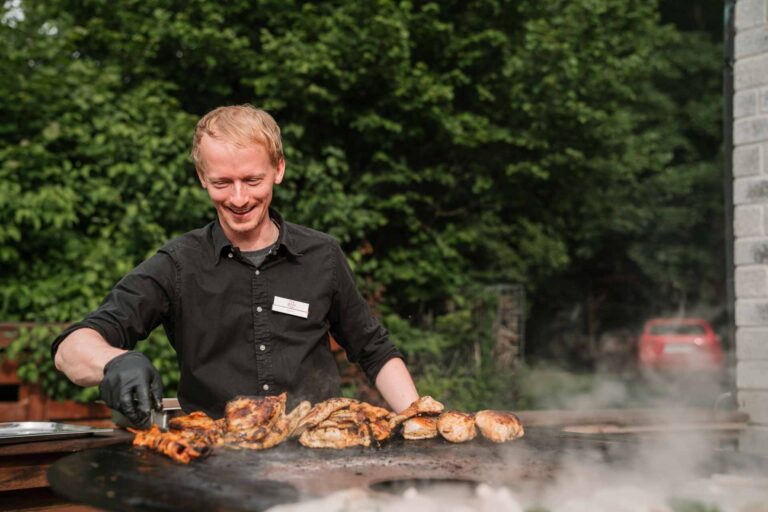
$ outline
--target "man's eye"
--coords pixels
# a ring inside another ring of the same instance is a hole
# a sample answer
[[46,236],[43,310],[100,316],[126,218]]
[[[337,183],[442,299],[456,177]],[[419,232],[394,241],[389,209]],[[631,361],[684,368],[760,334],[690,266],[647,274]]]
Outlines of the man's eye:
[[216,188],[220,189],[224,188],[228,186],[228,183],[226,182],[212,182],[212,186]]
[[246,180],[246,182],[247,184],[253,186],[258,185],[261,181],[261,179],[250,179]]

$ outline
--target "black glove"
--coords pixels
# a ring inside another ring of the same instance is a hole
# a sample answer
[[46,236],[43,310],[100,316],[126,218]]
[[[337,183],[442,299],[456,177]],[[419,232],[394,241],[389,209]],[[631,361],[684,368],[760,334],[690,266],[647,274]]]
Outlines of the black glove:
[[160,374],[144,354],[134,351],[129,351],[110,360],[104,367],[104,377],[99,387],[100,395],[109,407],[120,412],[136,426],[142,428],[148,428],[150,421],[150,412],[152,408],[162,409],[162,402],[163,388]]

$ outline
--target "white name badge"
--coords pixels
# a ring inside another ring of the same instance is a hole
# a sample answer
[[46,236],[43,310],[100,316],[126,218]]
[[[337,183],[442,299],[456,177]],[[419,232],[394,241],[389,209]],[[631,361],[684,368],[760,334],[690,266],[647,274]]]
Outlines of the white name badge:
[[309,304],[293,300],[275,296],[273,305],[272,306],[272,310],[287,314],[304,318],[308,318]]

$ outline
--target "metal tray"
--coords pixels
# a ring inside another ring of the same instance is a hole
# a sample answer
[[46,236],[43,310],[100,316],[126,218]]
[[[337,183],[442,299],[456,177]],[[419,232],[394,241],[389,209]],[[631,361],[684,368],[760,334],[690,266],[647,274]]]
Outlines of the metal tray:
[[7,423],[0,423],[0,444],[5,444],[35,441],[82,437],[100,434],[107,434],[112,433],[115,429],[107,428],[98,428],[80,425],[75,425],[52,422],[9,422]]

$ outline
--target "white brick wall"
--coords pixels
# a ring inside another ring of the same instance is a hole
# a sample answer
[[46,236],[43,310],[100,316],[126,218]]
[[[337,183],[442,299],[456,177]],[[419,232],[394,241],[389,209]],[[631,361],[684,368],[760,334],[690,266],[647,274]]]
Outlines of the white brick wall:
[[754,205],[736,206],[734,214],[734,233],[736,237],[741,237],[760,236],[766,234],[765,225],[765,212],[767,208],[760,204]]
[[737,0],[734,20],[736,25],[734,79],[733,169],[734,229],[735,243],[736,343],[738,401],[740,409],[750,415],[749,425],[740,439],[740,450],[768,455],[768,176],[766,158],[768,147],[768,0]]
[[743,30],[754,27],[758,27],[766,22],[766,8],[764,0],[739,0],[736,4],[735,21],[737,27]]
[[768,340],[768,327],[742,327],[737,330],[737,337],[739,342],[736,348],[736,355],[738,360],[764,360],[768,361],[768,343],[765,341]]
[[753,422],[768,424],[768,391],[748,390],[742,390],[739,394],[739,405],[740,409],[748,414]]
[[768,294],[768,267],[764,265],[758,265],[760,266],[742,267],[737,268],[735,274],[735,281],[736,293],[737,297],[752,298],[766,297]]
[[735,148],[733,158],[733,172],[735,177],[741,177],[752,176],[760,174],[762,170],[761,159],[761,153],[762,149],[760,145],[743,145]]

